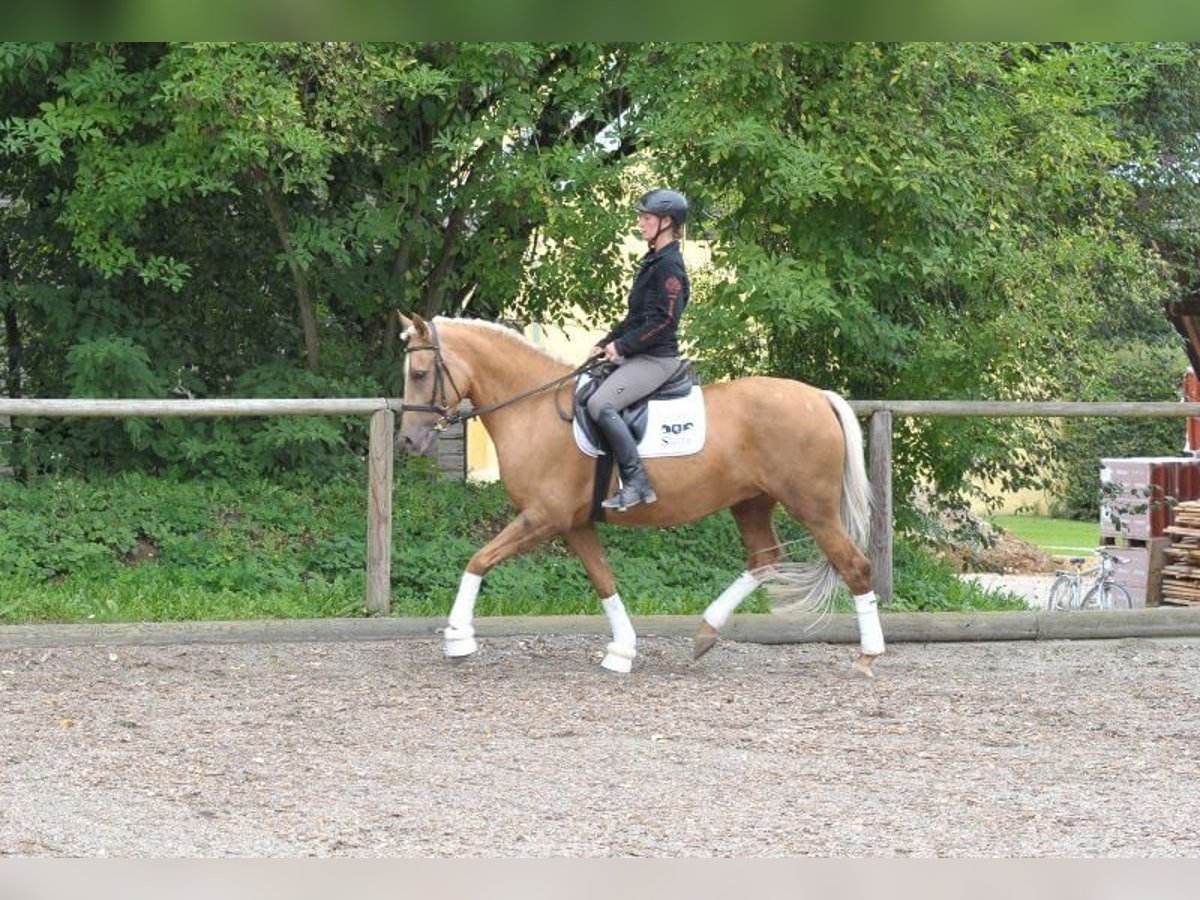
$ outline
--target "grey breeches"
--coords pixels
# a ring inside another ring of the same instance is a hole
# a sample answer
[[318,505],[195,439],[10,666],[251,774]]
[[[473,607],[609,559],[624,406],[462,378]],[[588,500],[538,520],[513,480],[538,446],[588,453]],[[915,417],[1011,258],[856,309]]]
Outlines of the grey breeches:
[[679,357],[634,356],[622,363],[614,373],[608,377],[587,403],[588,413],[594,421],[606,406],[618,411],[647,396],[663,384],[678,368],[680,361]]

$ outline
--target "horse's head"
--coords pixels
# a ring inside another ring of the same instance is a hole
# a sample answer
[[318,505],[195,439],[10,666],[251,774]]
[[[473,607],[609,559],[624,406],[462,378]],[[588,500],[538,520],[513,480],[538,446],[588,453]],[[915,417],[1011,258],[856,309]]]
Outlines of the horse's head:
[[407,343],[405,354],[404,398],[399,441],[405,452],[414,455],[423,455],[429,452],[439,432],[464,398],[466,388],[464,372],[453,373],[436,326],[415,314],[411,319],[396,311],[402,327],[402,337]]

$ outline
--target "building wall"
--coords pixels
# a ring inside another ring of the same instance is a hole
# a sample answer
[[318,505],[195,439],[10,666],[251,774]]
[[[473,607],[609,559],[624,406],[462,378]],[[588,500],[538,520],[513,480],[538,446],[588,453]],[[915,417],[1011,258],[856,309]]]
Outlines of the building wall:
[[[1052,498],[1046,491],[1029,489],[1014,492],[998,491],[998,506],[989,506],[981,501],[973,501],[971,505],[972,511],[981,514],[1025,514],[1047,516]],[[997,495],[993,490],[993,495]]]

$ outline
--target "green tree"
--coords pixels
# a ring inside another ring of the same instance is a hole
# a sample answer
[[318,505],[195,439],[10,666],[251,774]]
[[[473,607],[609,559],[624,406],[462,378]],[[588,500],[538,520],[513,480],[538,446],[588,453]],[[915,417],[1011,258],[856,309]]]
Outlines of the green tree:
[[[711,242],[715,265],[698,276],[687,327],[696,353],[717,376],[761,370],[797,377],[859,397],[1042,399],[1084,393],[1098,353],[1135,339],[1153,348],[1168,340],[1160,304],[1193,289],[1197,49],[1175,44],[320,44],[0,44],[0,214],[7,228],[0,254],[0,295],[9,347],[3,365],[9,394],[132,389],[129,377],[180,396],[237,392],[398,390],[393,308],[561,322],[580,313],[596,323],[618,312],[630,262],[621,252],[631,198],[656,182],[677,185],[696,201],[691,236]],[[911,419],[897,433],[898,487],[929,481],[953,494],[971,474],[1020,484],[1056,444],[1039,422]],[[127,437],[162,462],[191,431]]]
[[[110,280],[130,275],[177,293],[190,286],[207,253],[203,243],[238,229],[230,220],[273,235],[277,268],[287,276],[309,368],[319,367],[322,324],[376,341],[386,333],[389,310],[399,304],[429,315],[466,303],[494,316],[520,292],[534,229],[571,201],[594,205],[591,192],[620,154],[590,152],[622,95],[607,79],[612,54],[600,45],[201,44],[156,46],[74,45],[56,51],[46,97],[33,114],[8,118],[3,144],[11,155],[69,170],[59,216],[81,262]],[[181,217],[183,207],[204,209],[211,200],[216,206],[190,222],[200,230],[200,245],[162,227]]]
[[[1056,399],[1096,348],[1095,335],[1114,325],[1114,309],[1162,319],[1158,308],[1168,288],[1152,253],[1127,216],[1137,197],[1131,167],[1148,164],[1151,141],[1131,138],[1120,126],[1122,111],[1145,100],[1162,68],[1193,59],[1192,50],[1170,46],[955,44],[721,45],[652,47],[662,76],[643,113],[657,169],[699,199],[697,231],[714,242],[720,273],[709,303],[695,309],[693,334],[712,365],[725,374],[766,369],[866,397]],[[972,420],[907,420],[897,434],[898,486],[927,481],[953,493],[971,473],[1017,485],[1032,474],[1031,459],[1052,449],[1051,435],[1039,423]]]
[[[612,279],[611,228],[594,228],[620,190],[619,171],[628,151],[595,141],[628,99],[617,77],[620,48],[592,45],[11,44],[0,46],[0,147],[11,164],[4,177],[5,214],[29,240],[8,240],[4,263],[17,300],[7,306],[10,344],[24,349],[8,367],[10,394],[62,395],[81,386],[69,371],[68,357],[78,343],[119,335],[146,352],[157,379],[176,394],[205,397],[279,382],[276,363],[298,359],[327,375],[324,391],[349,391],[365,377],[377,383],[365,392],[398,391],[393,308],[402,307],[431,315],[446,310],[496,318],[524,293],[549,299],[560,320],[579,284]],[[550,245],[540,233],[551,220],[567,226]],[[58,423],[39,423],[43,436],[58,431]],[[581,246],[589,264],[577,265]]]

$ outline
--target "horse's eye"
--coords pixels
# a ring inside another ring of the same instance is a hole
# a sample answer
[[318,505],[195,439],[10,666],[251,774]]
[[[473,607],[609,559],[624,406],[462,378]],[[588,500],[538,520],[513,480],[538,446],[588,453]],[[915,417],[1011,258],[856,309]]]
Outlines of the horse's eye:
[[424,379],[428,374],[427,370],[411,370],[409,374],[411,378],[418,381]]

